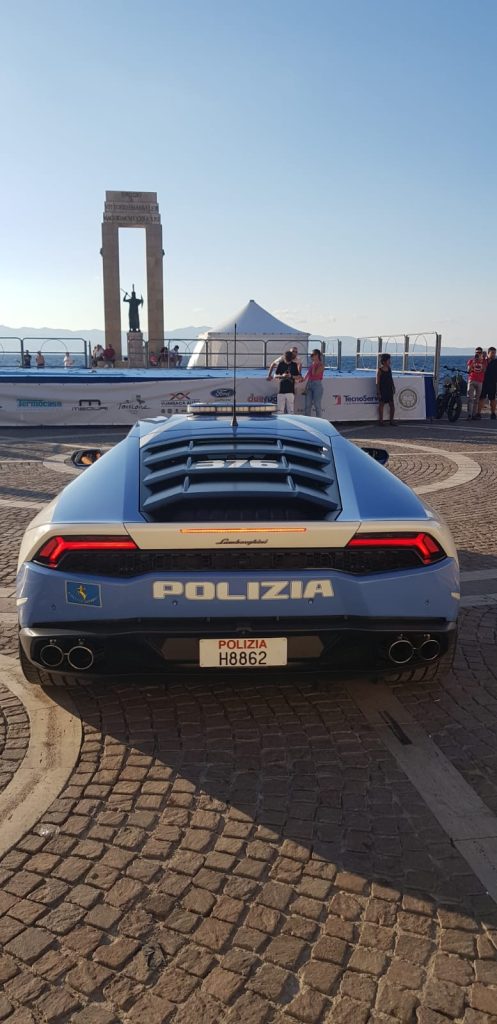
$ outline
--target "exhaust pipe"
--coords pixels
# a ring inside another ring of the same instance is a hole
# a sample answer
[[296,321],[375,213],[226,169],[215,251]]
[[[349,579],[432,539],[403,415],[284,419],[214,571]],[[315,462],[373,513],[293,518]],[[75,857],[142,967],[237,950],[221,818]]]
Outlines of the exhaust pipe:
[[93,665],[94,659],[94,655],[91,649],[83,644],[78,644],[70,649],[67,655],[67,660],[72,668],[79,671],[84,671],[89,669]]
[[404,665],[412,660],[414,653],[414,646],[409,640],[400,635],[390,646],[388,650],[388,655],[391,661],[398,665]]
[[40,652],[40,660],[45,667],[53,669],[60,667],[64,659],[64,653],[60,646],[54,641],[50,641],[49,643],[43,646]]
[[427,636],[418,649],[418,653],[424,662],[431,662],[435,660],[439,657],[441,648],[439,641]]

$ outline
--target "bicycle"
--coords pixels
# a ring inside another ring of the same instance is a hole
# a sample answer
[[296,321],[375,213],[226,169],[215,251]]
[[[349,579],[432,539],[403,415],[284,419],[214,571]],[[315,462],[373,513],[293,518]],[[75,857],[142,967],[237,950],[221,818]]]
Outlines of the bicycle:
[[462,371],[454,367],[444,366],[444,369],[449,371],[453,375],[446,378],[442,383],[442,389],[436,399],[436,418],[440,420],[446,411],[449,422],[456,422],[461,413],[462,407],[462,396],[466,391],[467,386]]

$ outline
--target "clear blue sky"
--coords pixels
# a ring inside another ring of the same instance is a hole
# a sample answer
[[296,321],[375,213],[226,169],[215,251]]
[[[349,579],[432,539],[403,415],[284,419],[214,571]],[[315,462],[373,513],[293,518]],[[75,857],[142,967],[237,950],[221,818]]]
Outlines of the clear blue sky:
[[[103,327],[100,226],[106,189],[157,190],[164,228],[166,328],[219,324],[252,298],[292,325],[320,333],[361,335],[439,329],[447,344],[495,343],[496,327],[497,3],[493,0],[193,0],[88,0],[80,5],[62,0],[18,0],[2,7],[2,188],[0,210],[0,323],[14,326],[84,328]],[[121,284],[145,292],[144,232],[121,231]]]

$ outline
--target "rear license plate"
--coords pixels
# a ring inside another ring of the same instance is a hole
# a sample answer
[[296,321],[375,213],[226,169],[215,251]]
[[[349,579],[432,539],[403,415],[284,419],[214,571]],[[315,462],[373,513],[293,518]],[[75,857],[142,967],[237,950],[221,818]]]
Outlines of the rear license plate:
[[257,638],[203,639],[199,641],[199,667],[244,668],[252,668],[283,665],[287,664],[287,637]]

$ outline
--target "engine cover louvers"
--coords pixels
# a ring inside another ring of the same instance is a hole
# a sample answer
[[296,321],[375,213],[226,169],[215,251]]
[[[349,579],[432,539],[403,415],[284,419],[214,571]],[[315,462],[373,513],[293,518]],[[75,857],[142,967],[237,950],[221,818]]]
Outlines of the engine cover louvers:
[[296,440],[292,437],[243,434],[239,436],[233,434],[208,436],[205,424],[201,435],[179,439],[155,440],[141,450],[141,512],[152,522],[194,521],[280,521],[334,518],[341,507],[331,450],[317,442]]

